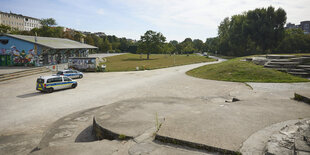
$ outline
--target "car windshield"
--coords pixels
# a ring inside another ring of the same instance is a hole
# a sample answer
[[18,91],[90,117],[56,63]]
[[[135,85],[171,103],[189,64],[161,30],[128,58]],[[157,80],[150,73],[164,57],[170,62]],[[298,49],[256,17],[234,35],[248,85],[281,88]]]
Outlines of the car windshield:
[[57,72],[57,75],[62,75],[63,73],[64,72],[61,71]]
[[38,78],[37,81],[37,83],[44,83],[44,79]]

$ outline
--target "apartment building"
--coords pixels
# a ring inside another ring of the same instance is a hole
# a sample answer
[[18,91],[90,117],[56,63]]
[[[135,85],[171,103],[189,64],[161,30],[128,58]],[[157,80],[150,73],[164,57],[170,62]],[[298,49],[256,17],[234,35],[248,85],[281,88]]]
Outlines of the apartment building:
[[310,32],[310,21],[302,21],[300,24],[301,29],[303,29],[306,34],[309,34]]
[[20,30],[29,31],[34,28],[38,28],[41,27],[40,20],[32,17],[24,16],[20,14],[1,12],[0,10],[0,24],[6,25],[17,29]]
[[285,28],[287,29],[298,28],[302,29],[303,30],[305,34],[309,34],[310,32],[310,21],[302,21],[301,20],[300,25],[296,25],[292,23],[287,23]]

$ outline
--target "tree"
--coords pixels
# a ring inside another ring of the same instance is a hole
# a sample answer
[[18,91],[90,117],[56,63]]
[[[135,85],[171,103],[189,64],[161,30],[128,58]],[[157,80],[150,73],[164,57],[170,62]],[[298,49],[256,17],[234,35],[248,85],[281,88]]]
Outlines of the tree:
[[310,51],[310,34],[304,34],[303,30],[298,28],[299,29],[289,29],[285,30],[285,35],[284,39],[280,42],[278,46],[275,50],[274,52],[279,53],[309,53]]
[[166,53],[171,55],[175,50],[176,49],[174,45],[171,43],[168,43],[164,44],[163,52],[164,51]]
[[48,27],[53,26],[57,25],[56,20],[52,18],[48,18],[44,19],[40,19],[42,20],[40,22],[42,26],[50,26]]
[[198,39],[194,39],[193,42],[193,46],[194,44],[195,51],[199,52],[203,52],[203,50],[204,44],[202,40]]
[[271,6],[266,9],[266,8],[257,9],[250,11],[247,12],[246,16],[246,20],[247,30],[249,33],[249,37],[259,46],[263,53],[264,53],[268,50],[269,51],[273,48],[283,39],[284,35],[284,25],[286,21],[286,12],[282,9],[280,8],[275,11],[275,9]]
[[217,37],[213,37],[215,38],[207,38],[205,44],[204,49],[205,47],[205,51],[213,53],[217,53],[215,52],[218,51],[219,38]]
[[195,51],[193,43],[191,38],[187,38],[182,42],[179,44],[182,45],[178,48],[182,48],[180,50],[182,54],[185,53],[190,54],[188,53],[193,53]]
[[0,33],[7,33],[11,31],[11,27],[9,26],[8,26],[1,24],[0,27]]
[[224,55],[241,56],[253,54],[269,53],[273,51],[278,45],[284,37],[284,25],[286,21],[286,14],[284,10],[280,8],[276,10],[271,6],[267,8],[260,8],[243,13],[244,14],[235,15],[230,18],[226,18],[223,20],[218,28],[218,50],[220,54]]
[[149,55],[152,53],[157,53],[161,51],[162,49],[163,43],[164,43],[166,39],[159,31],[158,33],[154,31],[150,30],[149,30],[142,36],[141,37],[139,41],[138,50],[141,53],[146,53],[147,55],[147,59],[149,59]]
[[124,51],[128,51],[129,45],[130,45],[126,38],[121,38],[120,41],[119,49],[124,52]]
[[91,45],[95,45],[95,44],[94,40],[91,35],[87,35],[85,39],[85,41],[86,43]]
[[220,24],[218,28],[218,46],[219,54],[226,55],[229,51],[230,50],[229,45],[229,32],[230,24],[230,20],[228,17],[224,19]]
[[108,41],[110,40],[106,39],[103,41],[103,50],[101,51],[106,52],[107,52],[111,50],[112,50],[112,44]]

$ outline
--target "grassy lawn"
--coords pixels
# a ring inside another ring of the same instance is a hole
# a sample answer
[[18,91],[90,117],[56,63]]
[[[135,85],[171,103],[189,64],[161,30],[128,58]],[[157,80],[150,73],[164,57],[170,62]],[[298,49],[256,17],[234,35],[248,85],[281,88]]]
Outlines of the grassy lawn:
[[240,82],[278,82],[276,83],[285,82],[310,82],[310,80],[303,78],[298,77],[272,69],[265,68],[262,66],[256,65],[250,62],[240,61],[244,58],[236,58],[217,64],[207,65],[189,71],[185,74],[196,77],[201,78],[215,80],[227,81]]
[[146,59],[146,55],[142,55],[142,59],[140,59],[140,55],[138,54],[126,54],[122,55],[115,56],[109,57],[107,57],[107,62],[103,63],[107,66],[106,71],[135,71],[138,66],[140,71],[141,70],[148,69],[146,70],[154,69],[163,68],[167,67],[183,65],[196,63],[205,62],[215,61],[215,59],[207,58],[202,56],[194,55],[175,55],[175,65],[174,62],[174,56],[167,55],[157,54],[150,55],[150,59],[148,60]]

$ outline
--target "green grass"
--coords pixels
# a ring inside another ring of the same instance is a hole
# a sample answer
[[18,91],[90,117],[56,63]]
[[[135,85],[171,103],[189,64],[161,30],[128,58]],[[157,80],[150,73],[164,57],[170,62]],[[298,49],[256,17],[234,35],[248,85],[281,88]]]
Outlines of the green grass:
[[243,57],[239,58],[235,58],[221,63],[203,66],[189,71],[185,74],[196,77],[206,79],[225,81],[240,82],[274,82],[278,83],[285,82],[310,82],[310,80],[294,76],[287,73],[281,72],[273,69],[265,68],[262,66],[256,65],[250,62],[240,61],[245,58]]
[[174,61],[174,55],[170,56],[170,55],[157,54],[151,55],[149,60],[146,59],[146,55],[142,55],[142,59],[140,59],[140,55],[138,54],[123,54],[125,55],[120,55],[109,57],[106,58],[107,62],[103,63],[107,66],[106,71],[132,71],[136,70],[136,67],[139,67],[139,70],[148,70],[168,67],[175,66],[190,64],[196,63],[205,62],[215,61],[215,59],[207,58],[202,56],[194,55],[175,55],[175,64]]

